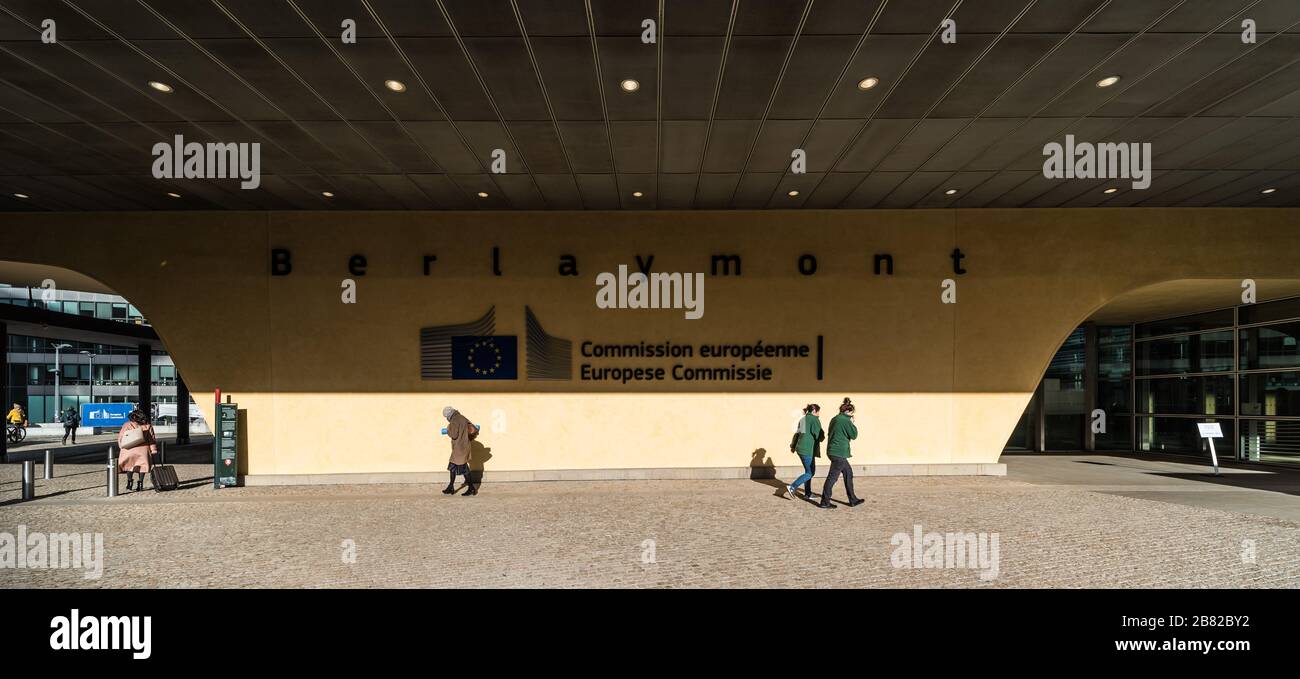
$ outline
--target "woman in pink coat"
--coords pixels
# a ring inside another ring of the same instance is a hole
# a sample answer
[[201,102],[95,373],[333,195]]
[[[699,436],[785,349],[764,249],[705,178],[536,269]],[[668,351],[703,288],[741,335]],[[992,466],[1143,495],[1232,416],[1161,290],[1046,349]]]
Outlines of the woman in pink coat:
[[[117,440],[119,449],[119,470],[127,473],[127,490],[132,490],[132,482],[133,472],[139,472],[140,476],[136,490],[143,490],[145,474],[149,471],[151,455],[158,450],[157,442],[152,425],[148,423],[146,417],[143,412],[137,409],[130,413],[127,421],[120,430]],[[130,448],[123,446],[130,431],[144,429],[144,441]]]

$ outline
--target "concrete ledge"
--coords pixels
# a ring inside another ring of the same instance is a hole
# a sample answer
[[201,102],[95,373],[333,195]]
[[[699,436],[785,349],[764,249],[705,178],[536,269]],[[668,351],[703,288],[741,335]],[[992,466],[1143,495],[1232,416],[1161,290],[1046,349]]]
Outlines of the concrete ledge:
[[[489,483],[551,481],[764,479],[773,478],[792,480],[803,472],[799,466],[775,467],[663,468],[485,471],[482,478]],[[448,477],[445,471],[429,472],[350,473],[342,474],[278,474],[241,476],[241,484],[247,486],[293,485],[332,485],[389,483],[422,484],[445,483]],[[855,474],[865,476],[1006,476],[1006,465],[1001,463],[960,463],[956,464],[897,464],[853,465]],[[824,478],[829,464],[818,464],[818,478]]]

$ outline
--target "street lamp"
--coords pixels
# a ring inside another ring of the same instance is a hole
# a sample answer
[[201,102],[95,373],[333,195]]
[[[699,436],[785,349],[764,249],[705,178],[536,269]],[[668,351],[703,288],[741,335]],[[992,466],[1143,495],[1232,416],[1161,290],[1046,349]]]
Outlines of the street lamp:
[[90,386],[90,403],[94,403],[93,396],[95,376],[94,365],[95,356],[93,352],[84,350],[79,352],[80,354],[85,356],[89,359],[90,367],[90,380],[89,378]]
[[52,344],[55,351],[55,356],[54,377],[55,375],[54,393],[56,412],[56,422],[60,422],[63,420],[60,395],[60,377],[59,354],[60,350],[72,347],[72,345],[64,343],[62,344]]

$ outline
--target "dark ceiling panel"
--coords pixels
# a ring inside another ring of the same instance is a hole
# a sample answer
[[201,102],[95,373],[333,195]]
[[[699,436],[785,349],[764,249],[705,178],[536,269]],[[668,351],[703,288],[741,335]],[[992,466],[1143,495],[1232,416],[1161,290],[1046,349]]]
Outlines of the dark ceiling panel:
[[575,177],[568,174],[539,174],[534,176],[539,189],[551,209],[561,209],[578,210],[584,207]]
[[[518,27],[511,6],[510,0],[434,0],[445,8],[453,26],[462,37],[519,36]],[[431,11],[438,11],[433,2],[426,2]]]
[[[1190,47],[1201,36],[1192,34],[1168,34],[1152,35],[1148,34],[1137,38],[1134,42],[1099,64],[1081,81],[1047,108],[1043,115],[1079,115],[1089,113],[1099,106],[1118,98],[1126,91],[1134,87],[1141,87],[1148,82],[1157,82],[1163,70],[1161,65],[1177,51]],[[1118,84],[1108,88],[1099,88],[1096,84],[1100,79],[1116,74],[1124,78]]]
[[[791,154],[796,150],[807,131],[808,125],[806,121],[777,121],[769,120],[765,124],[754,145],[753,154],[747,168],[747,172],[784,172],[789,170],[793,159]],[[834,154],[817,153],[807,148],[802,148],[806,155],[809,170],[824,169]]]
[[408,177],[418,186],[444,209],[451,210],[465,210],[477,208],[474,202],[477,198],[469,195],[454,182],[449,175],[439,174],[413,174]]
[[422,149],[423,142],[406,126],[391,122],[366,121],[354,123],[351,130],[342,122],[305,123],[306,128],[319,139],[326,140],[334,154],[342,159],[344,165],[340,171],[351,168],[364,172],[387,172],[398,170],[409,172],[432,172],[444,169]]
[[455,40],[446,38],[405,38],[396,40],[403,51],[414,64],[442,106],[453,120],[495,120],[496,116],[491,107],[487,95],[474,76],[473,71]]
[[842,67],[850,59],[858,40],[855,36],[803,36],[796,47],[769,117],[792,119],[808,119],[816,116],[826,97],[837,84],[837,78]]
[[1096,114],[1102,116],[1128,116],[1141,114],[1158,104],[1172,98],[1188,88],[1221,90],[1218,75],[1219,69],[1226,69],[1231,62],[1246,53],[1239,36],[1214,35],[1206,39],[1158,71],[1155,76],[1144,79],[1140,86],[1127,88],[1118,93],[1116,97],[1101,107]]
[[[603,80],[607,110],[611,120],[655,120],[657,87],[656,81],[657,61],[655,46],[642,44],[639,39],[621,38],[597,38],[600,54],[600,67]],[[634,79],[640,83],[640,88],[633,92],[624,92],[619,85],[624,79]]]
[[816,0],[804,28],[804,35],[843,35],[860,36],[867,28],[871,19],[884,0]]
[[738,209],[761,209],[767,206],[773,194],[783,179],[783,174],[776,172],[752,172],[744,174],[737,186],[734,197],[730,202],[727,207]]
[[[449,27],[433,2],[412,2],[408,0],[367,0],[392,35],[414,37],[443,36],[450,35]],[[361,16],[355,16],[360,32],[368,22]],[[261,2],[265,5],[264,0],[243,0],[247,2]],[[340,4],[355,4],[354,1]]]
[[740,172],[748,149],[758,130],[758,122],[752,120],[716,121],[709,138],[703,172]]
[[579,174],[577,180],[584,200],[588,209],[606,210],[617,209],[621,203],[618,193],[617,183],[614,176],[606,174]]
[[613,171],[610,155],[610,146],[604,123],[570,122],[572,123],[561,123],[560,127],[574,172],[589,174],[608,172]]
[[[897,80],[911,58],[925,42],[925,36],[881,36],[873,35],[866,40],[862,48],[854,58],[843,79],[838,84],[823,116],[831,118],[862,118],[867,116],[880,105],[890,87]],[[860,90],[856,85],[866,77],[875,77],[880,80],[880,84],[866,91]]]
[[663,114],[666,119],[707,119],[713,102],[713,96],[723,49],[724,39],[715,37],[686,37],[682,38],[667,38],[663,44],[664,56],[664,71]]
[[837,166],[831,169],[835,171],[871,171],[885,156],[893,145],[901,140],[917,121],[905,119],[878,119],[871,122],[844,155]]
[[913,117],[925,114],[926,110],[937,102],[945,90],[957,81],[966,68],[975,63],[980,54],[991,42],[993,37],[985,35],[968,35],[960,37],[955,44],[929,47],[920,57],[899,86],[891,93],[878,114],[882,117]]
[[1242,10],[1253,4],[1255,0],[1188,0],[1184,4],[1177,8],[1166,18],[1157,24],[1153,30],[1157,32],[1191,32],[1202,33],[1213,30],[1222,23],[1236,19],[1222,29],[1239,34],[1241,18],[1249,17],[1249,13],[1241,14]]
[[[265,41],[278,57],[313,89],[326,99],[348,120],[383,120],[390,118],[377,102],[366,85],[358,81],[346,70],[345,65],[323,44],[316,38],[271,39]],[[268,95],[279,101],[281,95],[277,92]],[[383,87],[381,82],[373,84]]]
[[588,34],[585,8],[583,0],[516,0],[516,4],[523,18],[526,29],[530,36],[553,36],[586,37]]
[[809,0],[739,0],[739,7],[734,31],[734,35],[753,36],[785,36],[794,34],[799,23],[800,18]]
[[505,120],[548,120],[549,116],[523,38],[471,38],[465,40],[472,59],[486,83],[492,99],[501,115]]
[[571,172],[564,159],[564,149],[556,132],[555,127],[551,122],[509,122],[509,128],[524,157],[534,173],[545,173],[558,174]]
[[902,171],[918,167],[941,148],[945,141],[956,134],[964,124],[964,119],[925,119],[894,147],[876,169],[884,171]]
[[978,115],[1014,84],[1040,59],[1061,41],[1061,37],[1052,35],[1008,35],[998,42],[991,52],[976,65],[939,104],[932,114],[937,117],[972,117]]
[[617,181],[620,191],[620,205],[621,209],[640,210],[653,209],[656,198],[654,174],[619,174]]
[[[1048,104],[1076,80],[1083,77],[1097,68],[1097,62],[1121,47],[1129,37],[1124,35],[1075,35],[1067,40],[1041,64],[1029,72],[989,109],[987,116],[1026,116],[1034,114]],[[1093,88],[1098,77],[1081,83]],[[1082,100],[1081,105],[1095,104],[1101,101]]]
[[[1209,107],[1205,115],[1242,114],[1296,90],[1275,89],[1267,76],[1279,69],[1285,69],[1300,56],[1300,36],[1281,35],[1249,50],[1237,40],[1235,46],[1243,56],[1216,72],[1209,83],[1182,92],[1155,111],[1162,115],[1191,115]],[[1255,83],[1259,83],[1258,91],[1264,92],[1263,96],[1250,91]]]
[[584,38],[543,38],[532,37],[531,42],[556,117],[560,120],[570,121],[603,120],[594,60],[589,41]]
[[[646,19],[657,19],[659,3],[654,0],[591,0],[592,14],[597,36],[638,36],[638,41],[642,31],[642,22]],[[674,10],[678,9],[670,1],[665,24],[671,27],[674,21]],[[705,5],[723,5],[724,3],[713,0],[702,2],[698,0],[686,0],[687,3]]]
[[1039,0],[1022,19],[1013,26],[1012,32],[1021,33],[1067,33],[1081,23],[1097,9],[1109,4],[1109,0]]
[[909,208],[935,194],[941,195],[944,188],[948,186],[946,182],[950,175],[943,172],[918,172],[910,175],[880,199],[874,207],[889,209]]
[[693,207],[697,209],[724,209],[728,208],[733,194],[739,182],[740,176],[736,174],[705,174],[700,176],[695,202]]
[[783,60],[791,42],[790,37],[738,37],[733,39],[717,107],[716,117],[726,119],[746,119],[761,118],[776,81]]
[[875,205],[907,178],[908,173],[894,172],[874,172],[866,176],[863,180],[841,203],[842,207],[854,209],[869,209]]
[[[1264,0],[1242,13],[1249,0],[907,0],[663,0],[623,0],[591,1],[555,0],[138,0],[0,1],[0,187],[20,186],[43,195],[0,202],[0,210],[183,209],[607,209],[1296,204],[1300,150],[1300,1]],[[1152,142],[1158,174],[1150,190],[1101,194],[1105,180],[1049,180],[1041,177],[1042,147],[1068,134],[1083,141]],[[153,144],[179,134],[194,142],[260,142],[263,188],[244,192],[231,180],[158,181],[148,176]],[[949,45],[932,36],[954,4],[959,40]],[[41,44],[36,25],[48,16],[59,20],[59,43]],[[1257,20],[1260,43],[1240,43],[1240,19]],[[487,175],[493,149],[506,152],[508,174]],[[808,174],[790,173],[790,152],[805,150]],[[357,21],[358,43],[341,41],[342,20]],[[644,20],[657,21],[657,43],[641,42]],[[1113,88],[1097,88],[1096,80],[1112,73],[1123,77]],[[1262,182],[1278,183],[1278,195],[1261,199]],[[719,83],[728,22],[735,27]],[[173,85],[170,95],[148,88],[151,79]],[[869,75],[881,82],[864,92],[856,84]],[[625,77],[640,81],[635,93],[618,87]],[[389,78],[404,82],[404,93],[384,87]],[[798,43],[791,42],[807,7]]]
[[[873,32],[877,34],[923,34],[927,36],[938,28],[941,21],[947,16],[950,9],[958,3],[953,0],[910,0],[906,2],[895,1],[888,3]],[[961,29],[961,23],[957,28]]]
[[620,173],[652,173],[656,171],[656,160],[653,152],[646,154],[645,149],[654,149],[657,132],[655,122],[615,122],[612,127],[614,143],[615,161]]
[[707,123],[700,121],[664,121],[662,133],[662,171],[668,173],[693,173],[698,170],[707,131]]

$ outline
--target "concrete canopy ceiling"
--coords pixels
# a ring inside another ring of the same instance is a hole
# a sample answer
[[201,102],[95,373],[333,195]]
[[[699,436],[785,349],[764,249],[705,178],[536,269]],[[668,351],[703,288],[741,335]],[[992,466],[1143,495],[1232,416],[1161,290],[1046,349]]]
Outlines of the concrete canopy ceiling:
[[[1297,0],[282,0],[0,0],[0,210],[355,209],[692,209],[1172,206],[1298,206],[1300,202],[1300,6]],[[1044,179],[1042,146],[1070,134],[1085,140],[1153,144],[1155,171],[1151,188],[1131,191],[1126,181]],[[243,191],[232,180],[160,180],[150,176],[152,145],[178,134],[188,141],[259,142],[263,175],[260,189]],[[807,174],[790,174],[790,153],[798,147],[808,152]],[[948,16],[958,25],[957,43],[944,44],[937,33]],[[489,173],[493,148],[506,151],[507,173]],[[45,45],[39,36],[44,19],[56,21],[57,43]],[[357,22],[356,44],[340,40],[344,19]],[[645,19],[657,21],[658,42],[640,40]],[[1243,43],[1242,22],[1250,18],[1257,25],[1257,42]],[[1121,75],[1118,85],[1099,89],[1098,79]],[[857,83],[870,75],[881,82],[865,92]],[[407,85],[401,94],[384,87],[388,78]],[[629,77],[641,84],[632,94],[619,87]],[[149,81],[168,83],[171,94],[152,90]]]

